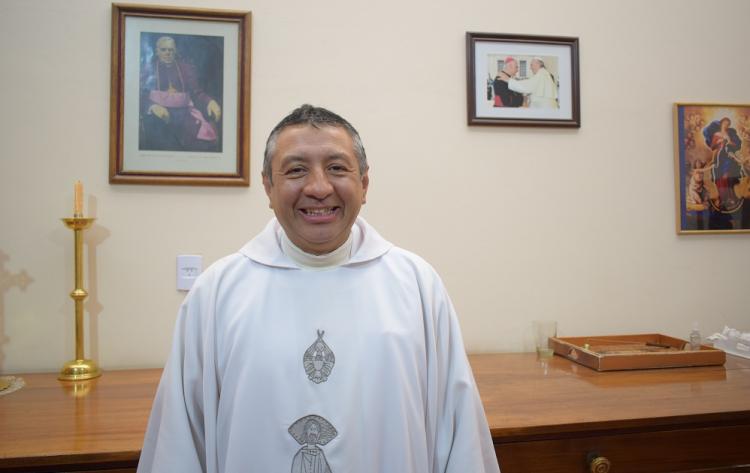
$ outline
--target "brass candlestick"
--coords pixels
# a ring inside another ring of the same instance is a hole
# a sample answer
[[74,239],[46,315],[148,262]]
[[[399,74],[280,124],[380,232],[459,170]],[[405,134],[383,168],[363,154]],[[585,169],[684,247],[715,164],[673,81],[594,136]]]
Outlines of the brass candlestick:
[[67,381],[93,379],[102,374],[95,361],[84,358],[83,308],[84,300],[88,295],[83,286],[83,231],[92,225],[96,218],[87,218],[78,213],[74,213],[74,218],[62,218],[65,225],[74,231],[75,245],[75,287],[70,296],[75,302],[75,334],[76,348],[75,359],[65,363],[57,379]]

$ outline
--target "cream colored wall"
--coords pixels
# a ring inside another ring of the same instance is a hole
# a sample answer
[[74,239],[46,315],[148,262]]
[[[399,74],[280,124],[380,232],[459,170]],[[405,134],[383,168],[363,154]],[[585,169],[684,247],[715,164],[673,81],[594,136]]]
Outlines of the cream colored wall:
[[[364,215],[388,238],[428,259],[441,273],[454,299],[469,351],[515,351],[528,349],[531,319],[555,318],[563,335],[658,331],[684,337],[697,320],[706,334],[726,325],[750,329],[747,286],[750,254],[749,235],[675,236],[671,104],[676,101],[747,103],[750,63],[745,58],[750,3],[742,0],[707,2],[692,0],[573,1],[541,0],[523,3],[498,0],[456,2],[412,1],[158,1],[162,4],[253,10],[251,158],[253,185],[242,189],[108,185],[110,2],[90,0],[53,1],[3,0],[0,4],[0,172],[2,277],[0,284],[0,370],[6,372],[55,370],[73,355],[72,236],[58,219],[70,213],[73,181],[83,180],[98,225],[87,234],[89,309],[94,315],[85,325],[92,339],[89,350],[105,369],[160,366],[165,361],[181,293],[175,291],[175,255],[202,252],[207,263],[233,251],[261,229],[271,215],[259,178],[264,138],[278,119],[303,101],[326,106],[349,118],[362,133],[371,161],[371,189]],[[465,31],[579,36],[580,40],[582,127],[578,130],[466,126]],[[25,270],[34,281],[23,291],[11,279]]]

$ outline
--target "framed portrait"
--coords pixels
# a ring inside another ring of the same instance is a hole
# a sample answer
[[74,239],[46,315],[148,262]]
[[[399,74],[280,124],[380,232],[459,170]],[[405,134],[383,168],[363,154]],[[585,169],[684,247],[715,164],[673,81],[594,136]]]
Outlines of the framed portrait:
[[249,186],[250,74],[251,12],[118,4],[112,4],[112,39],[110,133],[110,184],[218,185],[223,186]]
[[677,234],[724,233],[750,233],[750,105],[677,103],[674,107],[675,173],[677,213]]
[[467,61],[467,105],[469,125],[580,127],[579,72],[578,38],[466,32]]

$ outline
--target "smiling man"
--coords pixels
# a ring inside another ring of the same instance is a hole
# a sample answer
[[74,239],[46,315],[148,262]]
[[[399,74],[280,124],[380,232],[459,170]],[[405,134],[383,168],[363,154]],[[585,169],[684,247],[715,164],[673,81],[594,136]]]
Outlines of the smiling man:
[[[291,115],[292,119],[288,118],[276,127],[269,139],[263,173],[263,183],[276,217],[284,230],[284,241],[292,243],[304,252],[315,255],[329,253],[339,248],[350,239],[352,227],[365,200],[369,179],[364,150],[360,142],[356,147],[350,131],[344,127],[326,123],[294,124],[296,115]],[[311,107],[306,113],[324,115]]]
[[456,315],[442,282],[433,269],[419,257],[388,242],[358,215],[369,187],[367,159],[359,135],[349,122],[326,109],[303,105],[280,122],[268,137],[263,168],[263,183],[275,216],[261,233],[239,251],[213,264],[198,280],[180,309],[172,351],[155,398],[138,472],[213,472],[396,473],[498,473],[498,466],[484,413],[464,350]]

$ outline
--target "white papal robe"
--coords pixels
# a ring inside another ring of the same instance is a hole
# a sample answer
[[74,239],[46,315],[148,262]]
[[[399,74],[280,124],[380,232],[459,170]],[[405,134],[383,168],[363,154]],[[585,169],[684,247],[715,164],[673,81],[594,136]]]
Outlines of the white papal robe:
[[[321,271],[302,269],[284,254],[280,245],[281,228],[275,219],[241,250],[214,263],[198,279],[180,309],[172,349],[156,395],[137,472],[142,473],[216,473],[291,472],[301,468],[305,437],[315,438],[323,458],[315,461],[318,469],[327,464],[332,473],[495,473],[499,471],[484,412],[464,349],[455,312],[441,280],[431,266],[416,255],[391,245],[360,217],[350,260],[341,266]],[[329,359],[327,377],[308,375],[303,358],[311,347]]]
[[532,108],[548,108],[555,109],[559,107],[557,101],[558,95],[557,86],[552,76],[546,68],[542,67],[530,78],[521,80],[511,78],[508,82],[509,89],[524,94],[530,94],[529,105]]

